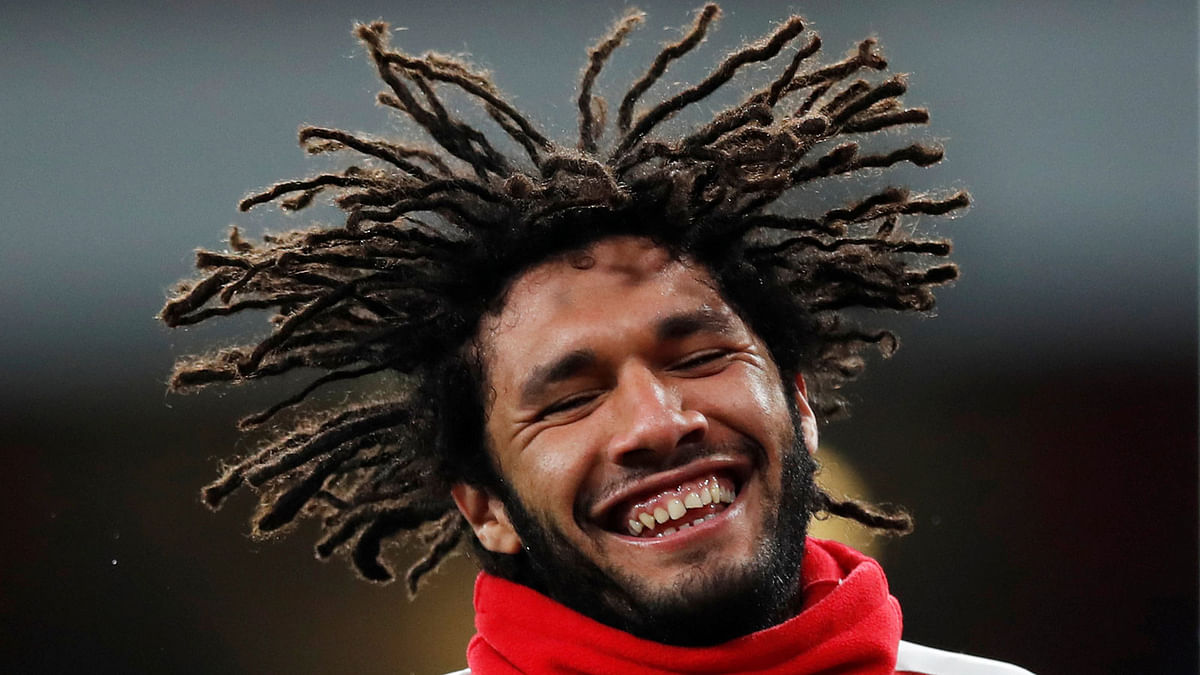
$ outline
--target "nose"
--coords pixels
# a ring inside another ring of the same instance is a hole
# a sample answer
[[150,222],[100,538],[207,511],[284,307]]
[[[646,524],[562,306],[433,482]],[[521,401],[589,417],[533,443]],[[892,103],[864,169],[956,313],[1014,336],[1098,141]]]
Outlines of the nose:
[[660,462],[682,444],[696,442],[704,438],[708,429],[708,419],[699,411],[685,409],[683,398],[677,388],[669,385],[650,369],[639,364],[624,368],[618,381],[616,406],[617,418],[613,421],[614,427],[609,446],[609,459],[614,463],[627,466],[652,464]]

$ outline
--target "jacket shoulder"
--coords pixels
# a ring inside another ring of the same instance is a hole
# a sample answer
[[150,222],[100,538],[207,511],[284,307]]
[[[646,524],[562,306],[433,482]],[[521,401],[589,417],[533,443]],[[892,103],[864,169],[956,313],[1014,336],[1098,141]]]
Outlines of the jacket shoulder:
[[998,661],[936,649],[904,641],[900,641],[895,670],[898,675],[910,673],[914,675],[1033,675],[1029,670]]

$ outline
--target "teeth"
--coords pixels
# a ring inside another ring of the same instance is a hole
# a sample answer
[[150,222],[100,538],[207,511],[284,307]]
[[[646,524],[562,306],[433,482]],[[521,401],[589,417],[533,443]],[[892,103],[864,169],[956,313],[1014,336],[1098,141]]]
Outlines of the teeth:
[[693,525],[690,523],[686,523],[684,524],[679,526],[678,530],[681,531],[689,528]]
[[[689,509],[700,509],[711,504],[732,504],[737,495],[733,489],[722,487],[714,476],[707,480],[707,484],[683,495],[671,498],[663,505],[654,508],[652,512],[640,512],[628,521],[628,531],[635,536],[649,530],[655,530],[657,526],[670,521],[683,519]],[[679,525],[679,529],[711,519],[716,515],[712,513],[690,520],[689,524]],[[676,527],[669,527],[657,533],[657,536],[674,533]]]

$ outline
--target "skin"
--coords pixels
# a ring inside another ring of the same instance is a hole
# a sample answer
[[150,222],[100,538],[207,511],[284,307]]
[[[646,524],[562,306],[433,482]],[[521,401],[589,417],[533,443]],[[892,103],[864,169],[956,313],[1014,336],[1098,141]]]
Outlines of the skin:
[[[537,265],[515,281],[499,314],[484,322],[479,340],[492,397],[487,406],[486,435],[498,469],[527,510],[636,598],[649,598],[666,591],[686,597],[755,564],[778,514],[781,497],[781,458],[794,447],[797,427],[807,450],[817,448],[815,416],[806,401],[802,377],[785,387],[765,345],[721,298],[706,270],[675,259],[645,239],[622,237],[600,241],[585,252]],[[622,503],[716,472],[737,478],[738,498],[718,518],[670,537],[640,540],[613,526],[612,516]],[[484,548],[497,553],[516,554],[523,544],[500,498],[479,487],[459,483],[451,492]],[[794,424],[786,396],[793,395],[799,424]]]

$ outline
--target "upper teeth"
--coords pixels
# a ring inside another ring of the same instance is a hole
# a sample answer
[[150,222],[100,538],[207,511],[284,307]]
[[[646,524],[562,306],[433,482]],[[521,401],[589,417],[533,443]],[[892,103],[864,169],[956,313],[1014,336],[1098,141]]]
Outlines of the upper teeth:
[[[702,508],[715,503],[732,503],[736,495],[732,489],[722,488],[714,477],[707,485],[703,485],[690,492],[672,497],[666,501],[665,506],[660,504],[654,508],[637,512],[628,522],[628,531],[635,536],[646,530],[652,530],[668,521],[677,521],[684,518],[689,510]],[[676,527],[667,527],[657,534],[657,536],[675,533]],[[690,525],[694,519],[698,523],[702,518],[692,518],[682,525]],[[707,518],[715,517],[715,514],[708,514]]]

